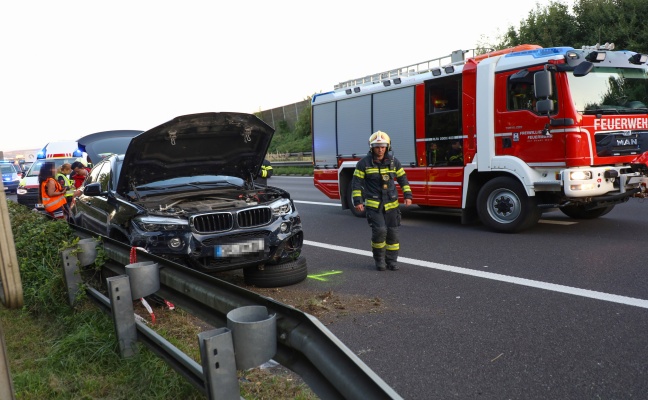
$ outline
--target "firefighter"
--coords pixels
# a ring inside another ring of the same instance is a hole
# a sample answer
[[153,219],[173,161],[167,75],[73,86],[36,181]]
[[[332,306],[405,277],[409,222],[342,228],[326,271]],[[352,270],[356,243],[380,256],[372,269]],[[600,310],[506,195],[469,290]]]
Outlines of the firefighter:
[[261,177],[266,179],[271,177],[273,174],[273,168],[270,162],[266,159],[265,158],[261,167]]
[[367,155],[357,163],[352,182],[352,196],[355,209],[361,212],[365,209],[368,222],[372,230],[371,244],[376,270],[383,271],[389,269],[394,271],[399,269],[397,262],[399,247],[398,228],[400,224],[400,214],[397,189],[394,180],[396,179],[402,190],[405,206],[410,206],[412,202],[412,193],[405,172],[398,160],[392,155],[390,138],[385,132],[377,131],[370,136],[369,141],[370,150]]
[[461,142],[458,140],[453,140],[451,143],[451,147],[447,155],[447,159],[448,165],[464,165],[463,158],[463,150],[461,146]]
[[267,185],[267,179],[271,177],[273,174],[273,169],[271,163],[266,159],[264,159],[262,164],[260,173],[255,182],[258,183],[262,184]]

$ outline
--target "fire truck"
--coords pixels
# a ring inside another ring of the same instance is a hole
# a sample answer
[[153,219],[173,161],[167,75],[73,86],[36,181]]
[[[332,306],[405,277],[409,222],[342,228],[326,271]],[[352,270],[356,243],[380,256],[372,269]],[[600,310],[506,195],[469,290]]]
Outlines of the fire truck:
[[462,50],[421,63],[339,83],[333,91],[314,95],[312,99],[312,117],[314,185],[331,199],[340,199],[343,209],[350,209],[355,216],[364,216],[353,208],[350,186],[356,162],[369,152],[368,139],[372,132],[382,130],[391,136],[394,156],[400,160],[407,174],[416,204],[428,210],[460,214],[462,223],[478,222],[498,232],[517,232],[534,226],[543,212],[558,209],[570,218],[591,219],[603,216],[632,197],[645,197],[648,171],[648,55],[626,50],[614,50],[614,44],[607,44],[576,48],[568,47],[543,48],[536,45],[524,45],[497,51]]

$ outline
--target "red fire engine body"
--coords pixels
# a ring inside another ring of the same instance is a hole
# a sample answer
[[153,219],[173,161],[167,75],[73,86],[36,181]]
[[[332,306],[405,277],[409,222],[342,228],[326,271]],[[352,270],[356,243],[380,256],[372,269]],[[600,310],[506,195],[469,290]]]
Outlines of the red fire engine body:
[[543,211],[559,209],[569,217],[589,219],[607,214],[615,205],[628,201],[630,197],[646,197],[648,149],[648,56],[630,51],[614,51],[612,43],[576,49],[569,47],[545,48],[534,45],[525,45],[475,56],[475,52],[459,50],[446,57],[341,83],[333,91],[315,95],[312,100],[314,185],[331,199],[341,199],[342,207],[361,217],[353,207],[350,185],[356,162],[370,151],[367,140],[373,131],[382,130],[391,136],[394,154],[405,167],[416,205],[439,211],[461,213],[463,224],[478,220],[495,231],[516,232],[536,225]]

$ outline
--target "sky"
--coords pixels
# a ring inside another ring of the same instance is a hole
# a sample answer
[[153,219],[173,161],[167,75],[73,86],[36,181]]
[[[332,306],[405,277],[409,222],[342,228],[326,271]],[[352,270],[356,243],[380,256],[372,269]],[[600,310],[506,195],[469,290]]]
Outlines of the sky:
[[[511,24],[516,27],[534,9],[548,5],[550,0],[495,0],[479,3],[464,1],[440,3],[433,1],[382,2],[361,0],[294,1],[160,0],[117,0],[107,1],[36,0],[32,1],[4,1],[0,7],[0,101],[3,131],[0,135],[0,150],[6,151],[43,148],[49,141],[74,140],[94,132],[126,129],[147,130],[181,115],[212,111],[255,112],[299,102],[316,93],[327,92],[340,82],[449,55],[452,51],[474,49],[478,44],[495,43]],[[574,0],[562,0],[569,6]]]

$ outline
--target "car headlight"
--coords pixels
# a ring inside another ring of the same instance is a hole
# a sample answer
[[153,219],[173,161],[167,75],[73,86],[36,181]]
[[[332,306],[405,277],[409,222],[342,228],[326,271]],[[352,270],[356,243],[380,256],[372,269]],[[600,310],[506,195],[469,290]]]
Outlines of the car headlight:
[[570,174],[570,180],[574,181],[575,180],[587,180],[592,179],[592,173],[591,171],[583,170],[578,170],[576,171],[571,171]]
[[183,220],[169,218],[151,217],[141,217],[133,219],[133,223],[142,230],[148,232],[158,232],[180,230],[188,230],[189,228],[188,222]]
[[269,206],[272,208],[274,217],[275,216],[282,216],[290,214],[293,211],[291,203],[289,199],[281,199],[279,200],[274,202]]

